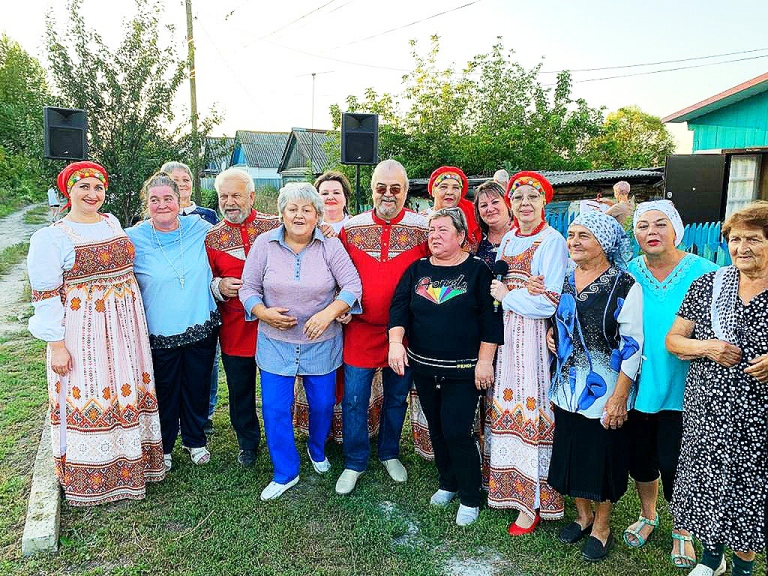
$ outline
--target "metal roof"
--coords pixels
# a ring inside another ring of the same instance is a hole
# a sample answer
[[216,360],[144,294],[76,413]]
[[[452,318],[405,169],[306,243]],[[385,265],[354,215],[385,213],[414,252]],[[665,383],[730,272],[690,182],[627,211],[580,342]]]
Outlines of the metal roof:
[[685,108],[661,119],[665,123],[680,123],[689,121],[706,114],[733,104],[766,91],[768,91],[768,72]]
[[265,132],[238,130],[235,136],[235,150],[233,154],[233,161],[240,162],[234,157],[239,156],[238,149],[242,151],[246,162],[249,167],[268,168],[277,168],[280,164],[281,157],[288,141],[289,133],[283,132]]
[[327,130],[294,128],[291,132],[279,163],[278,173],[289,169],[308,165],[311,161],[313,172],[320,173],[328,166],[328,160],[325,150],[325,143],[334,137],[333,132]]
[[[645,169],[607,170],[572,171],[538,171],[548,179],[554,188],[585,185],[612,184],[621,180],[625,180],[631,183],[654,183],[663,179],[663,168],[649,168]],[[426,192],[429,179],[425,178],[409,179],[409,187],[412,191],[417,192],[422,189]],[[475,187],[492,178],[491,176],[469,176],[468,181],[470,187]]]
[[204,169],[209,172],[219,172],[223,163],[229,165],[232,153],[234,148],[235,138],[229,137],[206,137],[204,144]]
[[574,171],[542,171],[541,174],[547,178],[554,188],[568,186],[588,184],[595,184],[603,182],[614,184],[616,181],[625,180],[631,182],[647,181],[650,182],[660,181],[663,177],[663,168],[650,168],[646,169],[606,170]]

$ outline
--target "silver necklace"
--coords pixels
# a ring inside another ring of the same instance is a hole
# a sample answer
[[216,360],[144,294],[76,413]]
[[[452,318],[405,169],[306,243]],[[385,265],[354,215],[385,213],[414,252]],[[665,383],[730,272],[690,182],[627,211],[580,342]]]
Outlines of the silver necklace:
[[178,223],[180,245],[180,258],[181,272],[176,268],[172,260],[167,255],[157,235],[154,224],[150,219],[150,224],[153,236],[164,257],[175,273],[180,283],[181,289],[184,289],[185,278],[184,273],[184,258],[183,237],[181,221],[177,217]]

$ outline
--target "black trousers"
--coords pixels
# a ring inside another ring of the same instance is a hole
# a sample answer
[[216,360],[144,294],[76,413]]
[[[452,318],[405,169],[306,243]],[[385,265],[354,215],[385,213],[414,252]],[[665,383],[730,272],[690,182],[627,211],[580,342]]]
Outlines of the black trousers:
[[479,450],[473,435],[474,423],[479,395],[474,383],[474,379],[450,380],[440,377],[429,377],[414,373],[414,381],[421,405],[426,418],[435,457],[435,462],[438,472],[440,489],[458,493],[461,504],[470,507],[479,507],[481,502],[481,467]]
[[152,352],[164,454],[171,454],[179,432],[180,422],[183,445],[191,449],[206,446],[206,439],[203,428],[208,416],[211,374],[215,357],[218,329],[207,337],[189,344],[172,348],[154,348]]
[[628,414],[628,419],[625,425],[628,429],[631,445],[629,465],[630,476],[637,482],[652,482],[660,477],[665,498],[668,503],[672,501],[673,488],[681,446],[683,428],[682,423],[682,411],[664,411],[650,414],[632,410]]
[[225,372],[229,394],[229,407],[230,419],[237,436],[239,446],[241,450],[258,450],[261,435],[259,421],[256,411],[255,386],[257,365],[253,356],[245,357],[222,354],[222,361]]

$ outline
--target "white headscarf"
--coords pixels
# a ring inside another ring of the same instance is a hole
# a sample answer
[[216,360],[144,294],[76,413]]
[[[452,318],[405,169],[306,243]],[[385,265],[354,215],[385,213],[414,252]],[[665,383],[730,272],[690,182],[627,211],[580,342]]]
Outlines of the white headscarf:
[[684,226],[681,218],[672,201],[668,200],[658,200],[656,201],[650,201],[641,203],[637,206],[633,216],[633,230],[636,229],[639,218],[648,211],[659,211],[666,215],[672,224],[675,234],[675,247],[682,243],[684,232]]

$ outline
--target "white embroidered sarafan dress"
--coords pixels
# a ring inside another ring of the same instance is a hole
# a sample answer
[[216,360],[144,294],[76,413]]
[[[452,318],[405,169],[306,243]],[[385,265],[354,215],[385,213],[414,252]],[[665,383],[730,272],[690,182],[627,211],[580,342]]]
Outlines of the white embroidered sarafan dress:
[[[71,356],[72,369],[66,377],[59,377],[51,368],[51,348],[47,353],[47,374],[52,432],[52,443],[57,475],[70,504],[78,506],[94,505],[117,500],[144,498],[146,481],[159,481],[165,477],[158,410],[148,333],[141,295],[133,272],[134,248],[114,216],[105,215],[101,222],[89,224],[60,221],[35,233],[30,242],[28,270],[35,313],[28,323],[33,336],[48,342],[63,341]],[[64,412],[66,425],[61,427]]]
[[[485,438],[483,460],[483,480],[488,489],[488,505],[493,508],[514,508],[534,517],[537,508],[544,519],[562,518],[564,509],[563,498],[546,483],[551,456],[554,427],[554,418],[548,397],[550,381],[549,353],[545,344],[549,318],[555,313],[565,277],[568,256],[564,236],[547,225],[540,232],[530,236],[519,235],[515,230],[508,232],[501,241],[497,259],[503,259],[510,266],[505,282],[510,292],[502,302],[504,318],[504,344],[498,348],[495,384],[486,397]],[[544,276],[545,294],[534,296],[529,294],[526,284],[530,276]]]

